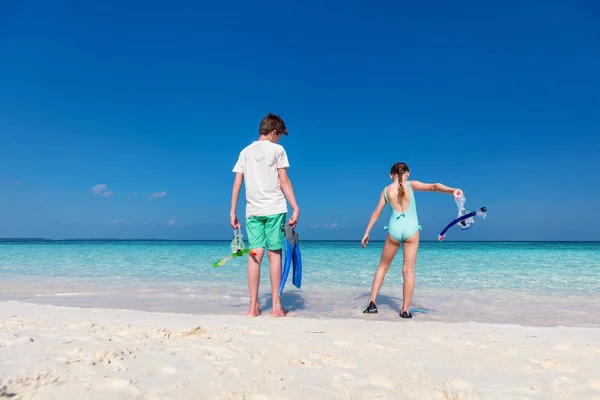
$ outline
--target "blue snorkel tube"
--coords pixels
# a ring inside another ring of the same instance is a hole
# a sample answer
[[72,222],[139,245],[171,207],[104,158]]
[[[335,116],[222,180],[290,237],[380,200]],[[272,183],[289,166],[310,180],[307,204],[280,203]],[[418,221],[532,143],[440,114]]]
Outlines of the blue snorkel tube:
[[458,209],[458,216],[447,225],[438,236],[438,240],[441,241],[443,240],[445,236],[447,231],[454,225],[459,224],[460,229],[463,230],[469,229],[475,222],[473,217],[477,216],[485,219],[487,216],[487,207],[482,207],[477,211],[469,211],[464,208],[464,205],[467,199],[463,196],[455,198]]

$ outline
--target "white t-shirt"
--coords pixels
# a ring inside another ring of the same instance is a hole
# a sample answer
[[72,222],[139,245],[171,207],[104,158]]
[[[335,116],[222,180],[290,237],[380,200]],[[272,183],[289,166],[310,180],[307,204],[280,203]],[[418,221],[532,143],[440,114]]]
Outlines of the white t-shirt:
[[281,189],[279,180],[278,169],[290,167],[285,149],[281,145],[273,143],[268,140],[259,140],[249,145],[240,152],[238,160],[233,169],[235,173],[239,172],[244,174],[246,197],[246,217],[257,216],[265,216],[283,213],[287,213],[287,204],[285,196]]

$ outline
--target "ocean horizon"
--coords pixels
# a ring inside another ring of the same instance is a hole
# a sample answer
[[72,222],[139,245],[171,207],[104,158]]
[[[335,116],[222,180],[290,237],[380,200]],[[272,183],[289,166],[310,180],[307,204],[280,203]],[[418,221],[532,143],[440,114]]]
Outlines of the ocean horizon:
[[[134,242],[141,241],[170,242],[231,242],[231,238],[215,239],[178,239],[156,238],[120,238],[110,237],[104,238],[100,237],[92,238],[62,238],[58,239],[46,238],[33,238],[23,237],[13,238],[7,237],[5,238],[0,238],[0,242],[30,242],[34,241],[47,242],[63,242],[67,241],[80,242],[115,241],[125,242],[130,241]],[[471,243],[600,243],[600,240],[507,240],[467,240],[445,239],[442,241],[445,243],[451,242]],[[301,239],[302,242],[356,242],[360,243],[360,239]],[[386,239],[370,239],[369,242],[371,243],[375,242],[384,243]],[[440,242],[437,240],[427,240],[421,239],[420,242]]]

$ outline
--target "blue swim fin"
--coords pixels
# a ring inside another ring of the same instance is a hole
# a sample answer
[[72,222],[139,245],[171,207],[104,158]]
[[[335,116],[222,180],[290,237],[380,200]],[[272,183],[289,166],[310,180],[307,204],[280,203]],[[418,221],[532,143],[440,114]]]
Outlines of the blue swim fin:
[[284,227],[285,236],[283,261],[282,266],[282,277],[278,295],[281,296],[287,280],[292,264],[293,264],[293,284],[299,289],[301,285],[302,267],[298,241],[298,235],[290,225],[286,223]]
[[292,257],[293,265],[293,284],[299,289],[301,288],[302,280],[302,262],[300,248],[299,243],[297,239],[297,234],[296,237],[296,241],[293,253],[293,259]]
[[293,250],[292,245],[286,237],[284,241],[283,257],[282,270],[282,274],[280,286],[279,291],[279,296],[281,297],[285,284],[286,284],[292,262],[292,258]]

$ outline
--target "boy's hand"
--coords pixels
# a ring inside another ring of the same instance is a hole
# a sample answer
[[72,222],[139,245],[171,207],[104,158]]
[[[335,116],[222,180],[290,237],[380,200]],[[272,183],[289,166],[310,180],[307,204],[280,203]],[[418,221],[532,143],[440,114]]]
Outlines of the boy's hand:
[[365,234],[363,237],[362,242],[361,240],[361,245],[363,248],[366,247],[369,241],[369,234]]
[[295,228],[298,222],[299,216],[299,209],[295,209],[294,208],[293,213],[289,221],[288,220],[289,225],[293,228]]
[[455,198],[460,197],[464,195],[462,190],[460,189],[455,189],[453,192],[453,197]]
[[230,226],[234,229],[238,229],[240,228],[240,224],[236,215],[234,214],[230,214]]

